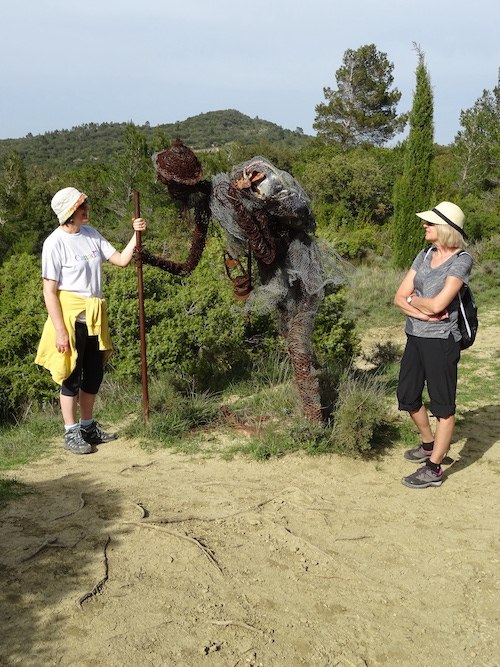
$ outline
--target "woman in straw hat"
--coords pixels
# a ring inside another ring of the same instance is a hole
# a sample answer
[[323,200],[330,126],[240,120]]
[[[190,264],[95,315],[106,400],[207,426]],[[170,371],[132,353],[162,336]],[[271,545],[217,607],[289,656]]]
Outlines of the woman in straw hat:
[[[469,280],[472,264],[472,256],[463,250],[465,246],[464,214],[458,206],[449,202],[443,202],[429,211],[416,214],[423,222],[426,241],[432,244],[431,249],[424,249],[418,254],[396,293],[394,302],[407,316],[406,324],[407,344],[402,358],[397,393],[399,410],[408,411],[420,434],[422,444],[405,452],[404,457],[411,462],[426,464],[416,472],[400,480],[409,488],[424,488],[442,485],[442,462],[449,448],[455,425],[455,408],[458,362],[460,358],[461,336],[458,326],[458,292]],[[429,393],[431,414],[437,418],[434,436],[431,430],[427,411],[421,399],[425,382]]]
[[[89,208],[86,195],[71,186],[57,192],[52,199],[51,206],[59,221],[59,226],[44,242],[42,256],[43,292],[48,314],[35,362],[47,368],[56,382],[61,385],[60,404],[65,427],[64,448],[76,454],[90,454],[93,445],[111,441],[117,434],[103,432],[93,418],[94,402],[103,378],[103,365],[112,353],[105,304],[102,295],[102,262],[106,261],[123,268],[130,264],[135,246],[135,233],[123,251],[119,252],[98,232],[87,224]],[[140,217],[133,220],[133,230],[140,231],[146,230],[146,222]],[[77,404],[79,400],[80,419],[77,423]]]

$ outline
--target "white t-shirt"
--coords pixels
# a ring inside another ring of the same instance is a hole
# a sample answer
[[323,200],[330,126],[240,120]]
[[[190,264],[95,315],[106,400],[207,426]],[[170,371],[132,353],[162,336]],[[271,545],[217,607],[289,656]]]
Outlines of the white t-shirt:
[[98,232],[90,226],[85,225],[80,228],[79,233],[71,234],[64,231],[61,227],[55,230],[44,242],[42,253],[42,277],[48,279],[57,281],[59,290],[69,291],[85,298],[92,297],[102,298],[102,262],[109,259],[117,250]]

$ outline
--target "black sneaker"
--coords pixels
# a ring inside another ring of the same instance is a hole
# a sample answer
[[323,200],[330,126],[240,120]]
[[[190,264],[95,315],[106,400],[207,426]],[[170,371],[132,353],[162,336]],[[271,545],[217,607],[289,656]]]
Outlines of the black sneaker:
[[105,443],[113,440],[118,437],[116,433],[107,433],[101,430],[97,422],[93,421],[89,426],[85,427],[81,426],[81,433],[83,438],[85,442],[91,445],[95,445]]
[[404,458],[409,461],[416,463],[424,463],[429,459],[432,454],[432,450],[425,450],[421,444],[420,446],[409,450],[405,451]]
[[78,425],[66,431],[64,438],[64,449],[76,454],[87,454],[92,452],[92,446],[83,439],[80,426]]
[[443,478],[441,467],[440,472],[436,473],[429,466],[424,466],[411,475],[410,475],[401,479],[402,484],[410,488],[418,488],[439,487],[442,483],[442,476]]

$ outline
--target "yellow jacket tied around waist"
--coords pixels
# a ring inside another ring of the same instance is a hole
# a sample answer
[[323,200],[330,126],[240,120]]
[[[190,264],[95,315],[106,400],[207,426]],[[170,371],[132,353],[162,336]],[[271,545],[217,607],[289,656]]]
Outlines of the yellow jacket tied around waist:
[[87,327],[89,336],[98,336],[99,342],[99,348],[103,353],[103,364],[108,360],[113,351],[109,330],[105,301],[96,297],[84,298],[67,291],[61,290],[58,294],[64,323],[69,336],[70,354],[60,353],[56,348],[56,332],[50,316],[45,323],[38,349],[35,363],[48,369],[53,377],[54,381],[60,384],[71,375],[76,366],[77,356],[75,326],[76,319],[81,312],[85,310]]

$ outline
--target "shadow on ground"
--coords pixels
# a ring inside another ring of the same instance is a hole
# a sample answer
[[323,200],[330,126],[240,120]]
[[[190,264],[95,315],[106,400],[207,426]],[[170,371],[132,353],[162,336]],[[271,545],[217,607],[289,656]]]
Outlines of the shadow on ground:
[[[83,597],[93,589],[105,575],[105,547],[109,536],[112,542],[118,539],[112,534],[114,517],[110,514],[110,507],[120,508],[120,494],[94,481],[90,472],[68,474],[49,481],[29,485],[27,494],[8,503],[0,512],[0,579],[0,617],[2,621],[0,631],[0,664],[49,664],[53,651],[53,641]],[[61,600],[68,600],[68,614],[61,613]],[[57,613],[47,615],[47,607],[58,607]],[[33,642],[36,635],[37,641],[36,655]],[[92,530],[87,529],[92,522]]]
[[452,475],[465,469],[482,458],[498,440],[500,427],[500,413],[498,405],[489,405],[466,412],[457,423],[455,433],[455,440],[465,439],[465,443],[458,456],[446,471],[446,476]]

